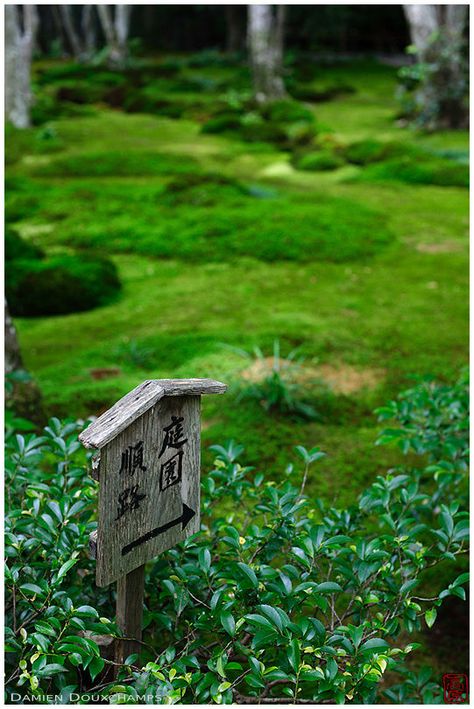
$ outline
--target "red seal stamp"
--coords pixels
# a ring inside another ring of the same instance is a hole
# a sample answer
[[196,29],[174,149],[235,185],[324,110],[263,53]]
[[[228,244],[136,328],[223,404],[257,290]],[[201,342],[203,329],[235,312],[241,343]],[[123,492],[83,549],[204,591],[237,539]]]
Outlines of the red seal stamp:
[[469,699],[468,690],[468,678],[466,674],[458,673],[448,673],[443,675],[443,690],[445,703],[450,704],[463,704],[468,703]]

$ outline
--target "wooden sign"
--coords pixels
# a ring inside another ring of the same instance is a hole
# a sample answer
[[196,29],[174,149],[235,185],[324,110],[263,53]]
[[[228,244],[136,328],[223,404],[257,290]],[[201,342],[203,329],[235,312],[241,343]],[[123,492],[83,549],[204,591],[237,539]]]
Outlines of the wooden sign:
[[85,447],[98,449],[100,453],[95,456],[94,469],[99,481],[99,507],[97,535],[95,539],[96,573],[97,585],[104,586],[118,580],[142,566],[149,560],[175,545],[200,529],[200,395],[225,392],[226,386],[219,382],[203,379],[184,380],[154,380],[146,381],[128,394],[87,428],[79,437]]

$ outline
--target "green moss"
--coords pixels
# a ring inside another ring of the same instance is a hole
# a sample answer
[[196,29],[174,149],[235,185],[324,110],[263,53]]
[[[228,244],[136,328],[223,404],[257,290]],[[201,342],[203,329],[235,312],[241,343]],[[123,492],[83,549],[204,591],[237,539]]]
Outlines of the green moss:
[[31,243],[24,240],[14,228],[7,226],[5,230],[5,261],[11,261],[21,259],[26,259],[31,260],[43,258],[44,254],[43,250]]
[[[8,167],[7,198],[35,198],[40,207],[30,213],[23,211],[19,228],[31,228],[37,242],[47,250],[79,246],[114,256],[123,286],[122,296],[98,309],[61,316],[16,319],[26,365],[39,380],[49,412],[78,416],[98,413],[146,378],[210,376],[229,382],[239,378],[244,365],[220,346],[223,342],[250,349],[257,344],[265,350],[278,336],[288,349],[300,345],[309,366],[349,364],[362,371],[381,371],[378,387],[311,399],[324,418],[312,424],[266,415],[258,404],[237,403],[232,393],[203,401],[204,444],[221,442],[232,437],[246,445],[250,462],[281,478],[296,445],[320,445],[328,454],[310,481],[310,490],[329,500],[347,501],[377,474],[401,461],[395,452],[372,447],[378,426],[369,412],[409,384],[412,373],[431,373],[445,378],[467,357],[467,190],[426,185],[412,186],[398,180],[347,181],[357,169],[349,166],[334,172],[308,172],[290,169],[287,155],[268,145],[243,143],[237,134],[201,135],[199,122],[97,109],[93,116],[55,119],[53,124],[65,147],[64,156],[73,160],[57,174],[38,176],[39,164],[32,145],[27,145],[20,160]],[[467,135],[461,131],[428,136],[409,133],[394,125],[393,69],[369,63],[323,68],[328,83],[343,78],[358,91],[317,105],[318,124],[328,126],[318,137],[318,148],[331,151],[369,138],[383,144],[397,142],[422,150],[466,151]],[[227,104],[239,117],[250,112],[238,95],[225,103],[216,96],[198,118],[201,122]],[[93,162],[119,150],[134,158],[115,174],[117,159],[98,176]],[[149,175],[148,156],[166,152],[169,168]],[[165,97],[169,104],[193,106],[199,95],[174,93]],[[116,372],[107,379],[94,379],[93,371],[102,366]],[[193,160],[183,171],[177,170],[174,155]],[[242,78],[232,68],[227,76],[229,88]],[[358,171],[360,177],[385,163],[377,163]],[[81,177],[74,173],[84,154],[86,161]],[[147,75],[140,71],[136,87]],[[213,457],[204,449],[206,465]],[[50,165],[59,159],[48,155]]]
[[[131,192],[127,183],[103,185],[90,182],[75,182],[66,186],[55,184],[42,205],[56,224],[50,238],[55,243],[83,248],[106,249],[117,252],[133,252],[161,258],[176,258],[198,262],[231,260],[244,256],[266,261],[285,260],[307,261],[308,257],[315,260],[344,261],[371,257],[393,241],[382,214],[343,198],[329,198],[323,195],[280,197],[269,195],[263,200],[259,193],[226,181],[196,184],[194,172],[191,184],[182,184],[183,189],[176,191],[176,183],[167,191],[162,184],[143,184]],[[178,174],[174,160],[170,155],[170,163]],[[296,239],[294,224],[299,224]]]
[[364,181],[393,180],[411,184],[419,184],[455,187],[469,187],[469,166],[460,163],[419,155],[407,156],[387,161],[367,168],[358,178]]
[[301,83],[297,83],[290,84],[290,93],[296,100],[318,103],[335,99],[339,97],[352,94],[356,92],[355,88],[349,84],[341,81],[319,86],[312,83],[308,84]]
[[262,115],[269,120],[276,123],[293,123],[301,121],[312,122],[315,120],[314,115],[311,111],[298,102],[289,100],[281,100],[267,104],[261,108]]
[[303,154],[296,162],[297,169],[311,171],[327,171],[334,170],[342,166],[345,162],[340,157],[329,151],[317,151]]
[[233,113],[225,113],[213,117],[204,123],[201,130],[205,134],[215,134],[224,133],[228,131],[238,130],[241,125],[239,116]]
[[44,260],[13,260],[9,267],[6,280],[6,295],[12,315],[35,316],[53,315],[83,311],[108,302],[117,294],[120,288],[120,283],[114,264],[106,259],[82,255],[80,256],[59,256]]
[[388,158],[412,152],[409,146],[397,143],[384,142],[373,139],[366,139],[368,140],[357,141],[349,145],[343,152],[344,156],[348,162],[358,165],[364,165],[385,160]]
[[195,169],[197,165],[194,159],[178,155],[172,155],[164,153],[139,151],[112,151],[108,152],[88,152],[55,159],[46,164],[34,168],[34,174],[41,176],[63,177],[70,176],[89,176],[102,177],[162,175],[177,174]]

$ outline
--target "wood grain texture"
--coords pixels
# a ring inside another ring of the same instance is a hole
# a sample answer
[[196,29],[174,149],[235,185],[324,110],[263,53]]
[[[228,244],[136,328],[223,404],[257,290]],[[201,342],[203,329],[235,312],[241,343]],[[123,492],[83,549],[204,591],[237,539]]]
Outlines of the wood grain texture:
[[164,396],[178,396],[187,395],[192,396],[206,394],[220,394],[226,392],[227,386],[221,382],[210,379],[163,379],[159,380],[148,380],[136,387],[90,425],[79,435],[79,439],[86,448],[93,448],[100,449],[111,441]]
[[[104,586],[118,579],[198,531],[200,527],[200,396],[181,396],[173,395],[160,400],[105,446],[101,449],[96,577],[97,585]],[[183,418],[181,439],[186,441],[181,447],[163,447],[167,438],[166,428],[173,422]],[[137,450],[142,450],[142,461],[131,470],[123,470],[124,460],[130,462],[129,452],[135,454]],[[181,462],[181,478],[174,482],[170,472],[169,461],[181,451],[183,456],[176,458],[174,468]],[[191,518],[186,510],[192,510],[194,514]],[[187,518],[183,529],[183,512]]]
[[227,389],[227,385],[216,380],[208,379],[190,378],[192,379],[165,379],[155,380],[164,388],[166,396],[180,396],[185,394],[190,395],[223,394]]
[[129,655],[140,652],[141,647],[140,642],[142,635],[142,627],[144,592],[144,581],[145,569],[144,564],[117,580],[116,617],[116,621],[125,639],[117,639],[116,644],[115,662],[122,664]]
[[165,395],[165,391],[156,380],[147,380],[127,394],[89,426],[79,435],[79,439],[86,448],[101,448],[123,431],[154,404]]

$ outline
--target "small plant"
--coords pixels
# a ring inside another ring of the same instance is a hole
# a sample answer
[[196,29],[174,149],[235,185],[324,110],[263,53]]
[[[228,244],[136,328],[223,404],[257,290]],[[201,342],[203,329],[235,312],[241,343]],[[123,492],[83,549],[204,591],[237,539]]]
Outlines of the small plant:
[[146,369],[151,367],[153,363],[154,350],[141,344],[135,339],[131,339],[123,342],[115,349],[115,354],[118,360],[133,365],[134,367]]
[[266,411],[293,414],[304,419],[312,420],[317,417],[316,410],[305,400],[301,384],[297,381],[296,376],[303,360],[297,356],[297,350],[293,350],[285,357],[281,357],[279,339],[273,343],[273,357],[265,357],[260,348],[255,347],[251,353],[235,348],[231,348],[253,363],[250,368],[249,377],[253,381],[240,387],[238,400],[251,399],[257,400]]

